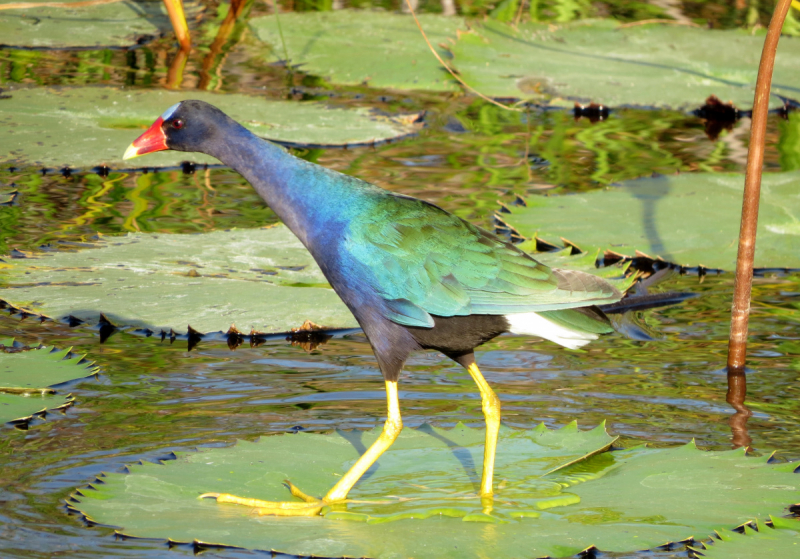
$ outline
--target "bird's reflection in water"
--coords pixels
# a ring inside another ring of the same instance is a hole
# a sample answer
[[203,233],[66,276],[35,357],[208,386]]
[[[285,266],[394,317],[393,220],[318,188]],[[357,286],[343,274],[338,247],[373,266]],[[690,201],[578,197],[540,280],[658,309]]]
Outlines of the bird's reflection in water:
[[731,441],[734,448],[747,447],[751,445],[752,440],[748,433],[747,424],[748,419],[752,416],[752,411],[743,404],[746,396],[746,373],[742,371],[729,370],[727,374],[728,386],[726,401],[734,408],[735,412],[729,419],[729,424],[731,429],[732,437]]

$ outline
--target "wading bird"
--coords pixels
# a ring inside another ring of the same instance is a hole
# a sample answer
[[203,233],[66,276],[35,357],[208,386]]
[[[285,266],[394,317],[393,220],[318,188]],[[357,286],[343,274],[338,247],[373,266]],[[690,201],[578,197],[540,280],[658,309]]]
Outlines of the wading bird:
[[400,372],[411,351],[436,349],[466,368],[480,390],[486,426],[486,436],[480,496],[489,499],[493,492],[493,470],[501,412],[499,400],[484,378],[474,359],[474,348],[505,332],[542,337],[574,349],[613,329],[597,305],[616,302],[622,297],[619,291],[601,278],[578,271],[551,269],[502,239],[426,201],[401,195],[295,157],[281,147],[257,137],[215,107],[204,102],[191,100],[172,105],[125,151],[125,159],[165,149],[209,154],[240,173],[312,254],[331,286],[352,312],[370,342],[385,381],[388,411],[382,434],[322,499],[309,497],[289,482],[290,492],[302,501],[270,502],[223,494],[206,494],[219,501],[258,507],[264,515],[317,515],[324,505],[345,501],[349,491],[376,460],[394,443],[402,428],[397,387]]

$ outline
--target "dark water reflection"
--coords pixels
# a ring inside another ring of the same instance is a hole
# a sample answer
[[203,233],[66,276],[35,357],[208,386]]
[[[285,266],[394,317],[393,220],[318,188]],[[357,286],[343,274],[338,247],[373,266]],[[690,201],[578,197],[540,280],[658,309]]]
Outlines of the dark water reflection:
[[[0,499],[4,500],[0,543],[4,557],[49,557],[61,551],[75,557],[174,556],[189,549],[167,551],[163,543],[137,541],[115,542],[107,528],[86,528],[77,518],[67,517],[60,502],[72,488],[92,480],[100,471],[117,471],[132,460],[155,460],[175,450],[230,443],[299,427],[310,430],[373,428],[384,415],[385,397],[376,363],[362,334],[335,338],[310,353],[283,341],[269,341],[257,348],[241,347],[232,353],[223,343],[205,341],[189,353],[183,340],[170,343],[118,331],[101,346],[95,330],[1,318],[0,336],[12,336],[31,345],[44,343],[88,353],[102,368],[100,379],[71,386],[79,405],[34,423],[27,432],[6,427],[0,440]],[[746,405],[753,412],[746,424],[729,403],[724,371],[727,319],[732,281],[731,277],[675,277],[659,288],[695,291],[702,295],[677,307],[644,313],[644,322],[664,336],[662,341],[637,342],[610,335],[576,353],[560,350],[552,344],[507,336],[486,345],[478,355],[482,369],[502,399],[506,424],[527,429],[541,422],[556,428],[576,419],[585,428],[604,421],[625,446],[645,442],[658,446],[684,443],[694,438],[702,448],[721,450],[749,440],[756,453],[780,449],[780,458],[800,459],[800,432],[797,428],[800,392],[800,276],[757,278],[755,285]],[[480,400],[469,376],[438,353],[422,353],[411,358],[401,382],[401,404],[406,426],[416,427],[428,422],[445,427],[462,420],[475,427],[482,424]],[[235,557],[240,552],[212,551],[211,556]]]

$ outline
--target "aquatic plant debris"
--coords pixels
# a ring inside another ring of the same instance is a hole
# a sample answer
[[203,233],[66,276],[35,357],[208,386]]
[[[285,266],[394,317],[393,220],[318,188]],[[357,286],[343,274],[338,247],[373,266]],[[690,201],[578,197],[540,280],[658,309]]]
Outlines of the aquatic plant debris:
[[0,152],[0,164],[37,165],[52,167],[91,168],[102,164],[111,168],[152,168],[179,165],[184,162],[220,164],[215,158],[203,154],[166,151],[123,162],[122,156],[127,146],[168,107],[184,99],[198,99],[214,104],[260,137],[300,145],[331,147],[382,142],[415,133],[421,126],[415,115],[390,117],[373,114],[368,108],[334,109],[316,101],[301,103],[267,99],[241,94],[219,94],[197,91],[142,90],[98,87],[45,87],[6,91],[11,97],[2,101],[4,110],[0,115],[0,124],[5,130],[3,148]]
[[185,541],[197,541],[300,555],[391,557],[403,556],[466,557],[570,556],[592,546],[607,552],[630,552],[692,537],[701,539],[723,525],[732,528],[742,523],[782,513],[798,497],[796,463],[769,464],[769,457],[747,457],[744,451],[702,452],[693,443],[670,449],[635,448],[616,452],[605,452],[613,441],[602,426],[581,432],[575,423],[550,431],[542,425],[529,431],[501,428],[497,459],[497,491],[490,507],[477,496],[485,432],[460,425],[450,430],[427,426],[403,431],[394,446],[381,457],[374,472],[355,487],[346,506],[325,507],[322,519],[261,516],[249,508],[197,499],[205,491],[227,492],[270,500],[290,499],[281,481],[287,478],[310,495],[321,495],[381,432],[338,431],[328,435],[299,433],[263,437],[255,443],[240,441],[230,447],[178,453],[175,461],[132,465],[126,474],[102,474],[101,483],[74,492],[68,505],[97,523],[118,526],[124,535]]
[[[635,256],[637,250],[654,258],[659,257],[668,262],[689,267],[702,266],[730,271],[735,268],[739,222],[744,175],[721,173],[687,173],[676,175],[665,175],[625,181],[618,185],[591,192],[553,196],[533,196],[526,198],[527,207],[515,207],[503,219],[525,237],[538,237],[555,244],[560,237],[567,238],[585,250],[593,248],[609,249],[624,255]],[[799,171],[784,173],[771,173],[763,175],[755,268],[800,268],[800,206],[796,203],[800,177]]]
[[95,375],[99,368],[81,356],[72,355],[70,349],[58,351],[53,348],[44,348],[28,349],[11,353],[4,351],[13,346],[13,340],[4,340],[0,349],[0,423],[13,422],[25,422],[32,416],[50,410],[62,408],[70,404],[72,400],[71,394],[63,390],[51,388],[68,381]]
[[[681,26],[652,24],[623,28],[614,20],[591,20],[558,25],[527,23],[514,27],[488,19],[468,33],[462,33],[452,48],[453,64],[467,83],[489,96],[522,99],[572,108],[575,101],[594,102],[613,107],[624,106],[656,107],[689,110],[700,106],[712,94],[741,108],[752,107],[756,78],[764,37],[741,30],[712,30]],[[788,38],[777,53],[770,105],[779,108],[784,102],[774,94],[795,99],[800,98],[800,76],[796,73],[795,38]]]
[[[180,234],[130,234],[118,237],[104,237],[92,248],[76,251],[25,253],[0,265],[0,300],[33,314],[41,314],[58,319],[72,318],[97,324],[101,313],[117,326],[133,326],[167,331],[186,332],[188,324],[199,333],[226,332],[233,323],[242,332],[288,332],[309,320],[325,328],[358,328],[358,323],[330,286],[312,257],[295,236],[283,225],[258,229],[237,229],[190,235]],[[622,289],[630,285],[631,279],[624,276],[626,267],[593,268],[593,256],[570,257],[562,254],[542,254],[542,261],[566,268],[575,267],[605,277]]]

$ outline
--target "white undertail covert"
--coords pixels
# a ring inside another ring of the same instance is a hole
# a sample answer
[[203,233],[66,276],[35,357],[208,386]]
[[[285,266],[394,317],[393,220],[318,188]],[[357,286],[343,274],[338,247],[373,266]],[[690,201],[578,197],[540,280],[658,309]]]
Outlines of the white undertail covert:
[[509,331],[515,334],[536,336],[544,338],[571,349],[576,349],[598,338],[597,334],[572,330],[556,323],[534,312],[518,313],[504,315],[509,324]]

